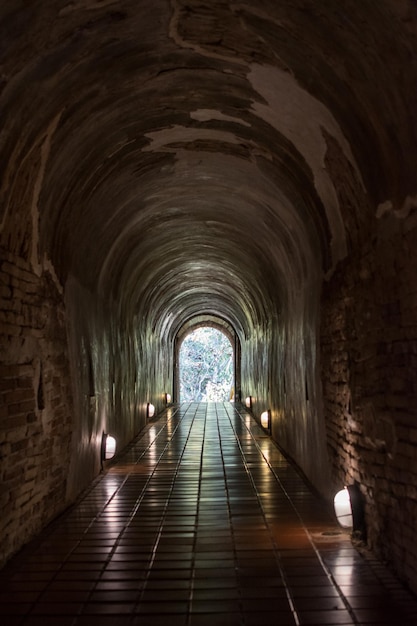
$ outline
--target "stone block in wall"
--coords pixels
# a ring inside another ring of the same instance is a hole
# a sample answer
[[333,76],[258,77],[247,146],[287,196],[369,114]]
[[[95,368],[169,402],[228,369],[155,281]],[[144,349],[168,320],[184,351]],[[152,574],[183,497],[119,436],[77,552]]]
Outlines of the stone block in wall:
[[408,434],[407,437],[407,439],[411,444],[416,445],[417,445],[417,428],[408,428],[406,429]]
[[[12,554],[48,521],[66,506],[66,474],[70,459],[72,405],[65,321],[64,302],[54,283],[47,274],[36,276],[28,263],[3,252],[0,258],[7,260],[0,263],[0,281],[2,298],[0,303],[3,339],[0,351],[0,476],[3,498],[7,504],[7,515],[0,520],[0,562]],[[56,444],[58,431],[62,437],[62,443]],[[44,373],[49,371],[55,373],[49,378]],[[55,434],[51,432],[53,422]],[[43,391],[39,396],[40,385]]]
[[[367,516],[370,542],[378,550],[397,568],[402,568],[404,555],[414,551],[414,564],[417,558],[415,538],[415,521],[417,517],[417,430],[416,417],[417,395],[417,348],[417,292],[415,280],[417,261],[416,231],[410,236],[397,219],[395,229],[385,229],[382,237],[369,237],[364,246],[338,267],[329,285],[325,285],[323,296],[322,350],[324,402],[329,444],[334,448],[332,459],[334,476],[352,477],[351,457],[346,458],[346,449],[352,444],[361,487],[366,495]],[[338,425],[343,426],[344,418],[340,393],[327,383],[341,378],[340,367],[345,367],[346,388],[351,393],[352,417],[358,425],[357,434],[359,438],[354,441],[351,430],[347,429],[338,440],[334,435]],[[343,363],[338,357],[344,351],[350,357]],[[406,580],[413,574],[417,589],[417,576],[409,571],[403,575]],[[373,407],[370,411],[364,410],[367,404]],[[411,534],[408,520],[413,520]],[[385,537],[385,545],[381,545],[381,536]],[[417,212],[412,221],[417,225]]]

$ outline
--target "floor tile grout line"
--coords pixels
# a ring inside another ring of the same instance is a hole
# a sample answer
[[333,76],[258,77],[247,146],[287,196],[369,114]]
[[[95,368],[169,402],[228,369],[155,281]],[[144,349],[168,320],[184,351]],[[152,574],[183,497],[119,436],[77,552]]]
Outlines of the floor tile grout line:
[[[242,457],[244,466],[251,483],[259,504],[265,524],[266,528],[268,528],[272,543],[277,564],[283,583],[286,595],[296,626],[300,626],[301,622],[300,617],[296,608],[285,572],[284,568],[281,562],[281,556],[280,551],[277,545],[266,516],[262,502],[253,477],[248,466],[245,455],[235,429],[232,423],[228,409],[226,409],[232,429],[235,434],[236,441]],[[244,424],[244,422],[237,410],[233,406],[233,411],[238,414]],[[256,447],[256,442],[248,429],[248,430]]]
[[[154,444],[158,454],[153,457],[158,460],[152,462],[157,465],[152,468],[151,463],[147,463],[143,473],[141,469],[135,475],[133,471],[123,478],[123,483],[118,482],[126,472],[123,470],[118,474],[115,472],[117,490],[107,500],[103,508],[99,502],[102,495],[105,497],[107,491],[104,481],[110,482],[112,478],[111,472],[102,477],[95,487],[90,490],[87,503],[81,502],[79,516],[74,515],[61,530],[58,529],[57,534],[51,535],[44,531],[44,539],[41,539],[35,550],[47,545],[48,537],[52,538],[57,549],[58,560],[46,558],[44,567],[40,569],[42,576],[36,579],[42,581],[42,589],[38,585],[37,599],[31,603],[39,603],[40,610],[23,615],[19,622],[19,616],[15,616],[16,621],[12,622],[24,626],[24,623],[31,624],[33,619],[38,625],[42,620],[43,616],[52,623],[55,613],[48,614],[48,603],[64,602],[64,600],[57,600],[53,596],[46,598],[40,607],[40,598],[51,588],[54,581],[63,581],[70,580],[68,576],[57,578],[58,574],[63,568],[62,562],[66,563],[69,561],[68,573],[80,573],[81,577],[71,577],[71,580],[83,582],[83,569],[91,570],[91,575],[98,577],[93,584],[93,579],[87,581],[94,586],[91,591],[98,590],[97,580],[103,580],[103,568],[100,569],[103,557],[105,560],[107,549],[101,553],[97,560],[97,568],[83,568],[83,562],[80,568],[78,562],[86,560],[83,557],[84,552],[89,553],[89,546],[111,547],[112,538],[120,527],[123,534],[125,527],[124,521],[132,510],[132,503],[138,502],[135,497],[135,486],[138,485],[138,491],[146,491],[145,495],[154,497],[150,492],[153,492],[158,501],[155,510],[145,505],[141,508],[142,502],[131,522],[134,525],[126,540],[127,551],[125,547],[120,555],[120,563],[115,563],[115,567],[110,568],[113,571],[120,570],[132,577],[129,580],[134,585],[136,583],[136,590],[132,591],[129,606],[124,608],[123,611],[131,611],[128,613],[117,613],[114,618],[117,624],[136,626],[140,623],[146,624],[146,615],[148,613],[148,602],[154,602],[153,609],[160,615],[157,607],[158,600],[155,597],[155,591],[152,590],[160,587],[158,585],[149,585],[150,597],[145,597],[145,605],[141,606],[142,599],[139,599],[139,591],[142,598],[145,586],[143,585],[144,575],[142,569],[147,568],[146,561],[149,563],[152,557],[150,555],[154,534],[150,532],[159,528],[160,531],[164,524],[167,532],[167,544],[161,547],[159,552],[154,540],[153,556],[159,560],[156,565],[156,578],[159,581],[162,571],[162,578],[166,578],[166,570],[170,568],[164,562],[165,559],[170,560],[174,571],[167,577],[173,580],[177,567],[188,567],[185,563],[175,564],[175,553],[170,549],[172,539],[170,539],[176,532],[182,532],[184,529],[192,531],[192,518],[195,518],[193,539],[191,539],[191,533],[188,533],[192,542],[192,574],[196,584],[190,582],[186,573],[181,575],[187,583],[188,591],[182,592],[183,597],[175,609],[177,612],[179,608],[183,619],[187,619],[187,626],[194,626],[194,615],[201,610],[199,602],[204,595],[198,591],[201,587],[201,581],[197,579],[202,577],[205,580],[206,572],[204,568],[227,567],[229,571],[227,575],[232,577],[231,571],[232,561],[230,560],[233,557],[236,567],[237,555],[245,559],[245,563],[241,563],[242,567],[254,567],[253,572],[259,571],[259,574],[262,576],[260,568],[264,566],[253,561],[246,566],[246,554],[240,552],[242,546],[238,543],[246,540],[249,532],[256,533],[256,528],[259,528],[267,541],[266,529],[270,535],[275,535],[277,541],[276,549],[283,557],[283,566],[293,592],[295,592],[295,603],[300,596],[298,587],[300,583],[292,585],[293,578],[300,575],[300,570],[292,568],[303,567],[302,561],[298,565],[289,561],[286,557],[291,555],[291,545],[286,546],[285,541],[281,547],[280,535],[275,531],[274,518],[280,518],[281,505],[283,507],[283,514],[289,522],[294,516],[289,509],[295,513],[308,538],[316,556],[320,562],[319,556],[324,564],[323,572],[327,569],[337,579],[330,581],[342,601],[344,597],[344,591],[350,599],[357,594],[349,592],[345,585],[358,583],[340,582],[341,589],[345,589],[339,593],[337,580],[340,580],[339,576],[344,576],[339,567],[335,568],[337,561],[332,557],[333,551],[346,550],[344,541],[340,547],[337,542],[337,547],[328,552],[319,541],[317,546],[314,539],[314,529],[318,519],[322,519],[320,514],[316,520],[315,513],[316,511],[313,499],[312,518],[310,519],[307,512],[310,501],[307,490],[297,489],[298,481],[302,482],[300,474],[296,480],[294,467],[282,456],[282,464],[278,454],[276,456],[272,449],[277,450],[281,456],[282,453],[273,441],[260,430],[257,423],[250,414],[243,413],[236,407],[232,415],[230,409],[215,406],[217,421],[211,419],[215,414],[208,415],[208,407],[205,407],[203,446],[201,447],[201,424],[198,426],[197,445],[195,448],[191,437],[191,429],[181,434],[178,430],[183,423],[184,416],[180,417],[174,429],[170,431],[169,439],[168,438],[170,428],[167,428],[168,420],[157,430],[157,434],[150,444],[148,443],[146,449],[138,441],[135,450],[140,452],[139,458],[133,459],[128,463],[137,465],[142,459],[146,459],[147,454]],[[355,566],[354,575],[359,576],[359,586],[364,582],[362,577],[371,574],[370,580],[378,579],[378,589],[374,592],[379,594],[383,601],[384,588],[393,597],[395,607],[396,602],[401,608],[400,591],[406,591],[398,588],[398,581],[395,579],[396,586],[393,593],[393,586],[388,578],[384,566],[376,560],[373,561],[365,556],[354,545],[348,554],[355,550],[363,558],[363,564],[352,555],[354,563],[359,563],[357,571]],[[210,517],[210,498],[218,499],[224,481],[227,498],[216,505],[219,516],[216,527],[221,533],[218,536],[227,537],[227,541],[233,544],[229,547],[221,548],[228,552],[215,557],[214,554],[206,557],[206,547],[203,548],[203,553],[200,553],[200,543],[198,543],[198,528],[202,531],[203,545],[207,536],[207,529],[214,518]],[[238,595],[234,595],[234,606],[231,608],[237,624],[243,626],[255,615],[245,611],[253,611],[253,608],[246,609],[241,599],[245,599],[245,586],[237,579]],[[83,613],[73,614],[71,625],[75,626],[74,619],[76,624],[87,624],[89,616],[94,623],[100,619],[96,611],[98,596],[88,602],[81,599]],[[249,485],[243,477],[244,472],[251,477],[252,489],[262,511],[267,529],[263,526],[261,518],[257,512],[257,505],[254,498],[252,505],[250,501]],[[28,581],[33,570],[35,551],[33,551],[28,569],[26,570],[23,560],[19,567],[13,571],[21,572],[30,576],[17,577],[16,580]],[[358,620],[354,623],[363,625],[372,615],[362,615],[362,611],[369,612],[369,608],[352,601],[353,606],[358,607],[355,609]],[[297,546],[300,551],[297,560],[306,558],[315,563],[313,553],[303,537],[302,541],[306,547]],[[126,564],[122,552],[129,551],[129,545],[138,546],[138,556],[134,553],[128,561],[139,561],[134,564],[134,571]],[[93,528],[90,539],[84,534],[88,532],[83,525],[86,522],[90,529],[89,517],[96,521],[100,515],[101,528]],[[159,623],[169,624],[176,622],[174,613],[166,613],[166,608],[163,616],[161,612]],[[189,493],[187,489],[184,493],[184,487],[188,478],[198,471],[198,484],[193,479],[194,488]],[[114,501],[117,493],[120,493],[121,485],[125,485],[129,476],[134,479],[118,503]],[[71,545],[74,538],[77,542],[68,552],[61,552],[62,548],[60,543],[62,537],[66,548],[67,530],[69,545]],[[116,577],[105,578],[114,586],[108,586],[108,582],[100,588],[114,590],[117,589]],[[190,544],[187,539],[183,542],[184,548],[187,551],[183,558],[190,562]],[[302,619],[306,617],[306,600],[296,607],[300,610]],[[411,613],[411,608],[404,611],[404,618],[410,616],[410,623],[414,623],[416,613]],[[150,490],[148,485],[149,476],[146,475],[152,470],[152,477],[155,479],[154,488]],[[122,599],[104,599],[110,608],[113,602],[117,611],[117,605]],[[78,610],[79,598],[74,597],[67,601],[74,603],[71,610]],[[80,551],[81,557],[69,558],[82,544],[86,548]],[[221,454],[210,454],[210,445],[214,449],[218,441]],[[242,469],[237,448],[235,454],[233,447],[236,443],[241,457],[247,465]],[[265,473],[272,477],[264,481],[262,467],[265,465],[270,471]],[[194,452],[200,453],[200,461],[194,464],[192,456]],[[186,496],[189,499],[185,509],[181,509],[181,499]],[[310,610],[314,613],[318,609],[313,600],[309,601]],[[191,588],[196,591],[196,606],[193,608]],[[199,502],[204,473],[203,503]],[[372,598],[372,592],[368,590],[367,594],[360,594],[369,600]],[[57,624],[63,620],[63,613],[57,614]],[[174,439],[177,441],[177,449],[170,451]],[[140,433],[140,439],[149,437],[149,432]],[[269,504],[268,493],[277,495]],[[237,600],[239,595],[241,616],[238,615]],[[198,508],[189,504],[197,497]],[[193,420],[199,410],[198,407],[193,407]],[[229,560],[216,565],[216,558]],[[300,530],[294,517],[294,522],[297,534]],[[75,534],[72,529],[72,519],[76,525]],[[384,622],[383,608],[379,619]],[[187,453],[187,442],[190,441],[191,447]],[[145,543],[138,535],[145,534]],[[85,613],[84,607],[89,604],[89,611]],[[330,587],[327,582],[322,583],[330,591]],[[214,576],[214,570],[210,570],[209,577]],[[146,555],[141,546],[146,544]],[[333,625],[337,622],[337,614],[332,622]],[[348,614],[344,612],[346,622],[349,619]],[[270,568],[276,567],[271,559]],[[113,619],[110,615],[104,618],[111,621]],[[63,590],[62,584],[54,588]],[[180,473],[188,463],[189,467],[186,467],[183,474]],[[87,585],[81,587],[87,593]],[[127,457],[130,459],[132,453],[130,450]],[[58,563],[58,570],[52,568]],[[160,415],[164,421],[166,415]],[[169,507],[169,503],[172,502],[172,510]],[[77,540],[77,535],[81,536],[81,540]],[[140,606],[139,613],[134,612]],[[303,558],[300,553],[305,550]],[[151,568],[145,570],[150,574]],[[222,472],[220,471],[220,463],[222,464]],[[274,554],[273,550],[269,553],[271,556]],[[188,612],[186,613],[187,602],[188,602]],[[279,486],[279,491],[273,485]],[[230,527],[230,537],[227,529]],[[213,623],[215,623],[214,612],[213,615]],[[171,552],[167,559],[167,552]],[[327,620],[331,614],[325,616]],[[232,406],[226,403],[223,406]],[[265,566],[268,567],[268,563],[265,561]],[[243,500],[248,500],[248,505]],[[223,474],[223,482],[220,474]],[[167,496],[167,488],[170,490]],[[227,510],[224,505],[227,502]],[[236,514],[238,518],[237,522],[235,518]],[[308,582],[302,583],[308,586]],[[143,480],[146,478],[146,485]],[[63,611],[65,604],[62,604]],[[225,424],[229,420],[227,427]],[[124,505],[129,504],[129,508]],[[197,577],[195,569],[197,567]],[[8,600],[3,601],[7,604]],[[112,511],[114,511],[115,520]],[[141,522],[144,522],[143,528]],[[104,538],[106,541],[102,544]]]
[[[190,439],[192,428],[195,422],[197,411],[196,409],[190,424],[188,434],[184,443],[184,446],[177,464],[171,484],[170,490],[166,500],[160,523],[157,537],[153,549],[151,558],[149,562],[150,567],[148,568],[147,575],[145,578],[139,598],[135,604],[137,608],[142,602],[146,587],[155,558],[157,549],[161,538],[163,527],[165,521],[166,513],[172,494],[175,482],[178,475],[178,470],[180,466],[188,443]],[[191,407],[188,407],[178,424],[178,428],[183,421]],[[173,438],[172,436],[164,450],[165,452],[169,444],[171,444]],[[134,618],[136,614],[134,607],[131,617]],[[178,429],[176,427],[174,434],[175,435]]]
[[[360,624],[355,612],[340,587],[332,573],[324,562],[322,557],[312,537],[310,532],[297,508],[279,477],[275,471],[272,465],[265,455],[255,439],[253,438],[256,448],[267,464],[279,485],[297,516],[304,530],[320,564],[327,577],[335,588],[339,596],[346,608],[353,621],[356,625]],[[251,432],[247,427],[240,411],[237,412],[248,431]]]
[[[191,576],[190,585],[190,590],[188,602],[188,609],[186,621],[186,626],[190,626],[191,622],[191,612],[194,593],[196,561],[197,549],[197,533],[200,510],[200,499],[202,483],[202,477],[204,454],[205,437],[207,421],[207,405],[206,408],[204,425],[202,443],[200,454],[199,478],[198,487],[197,506],[195,522],[195,531],[192,548]],[[197,414],[198,405],[195,409]]]
[[[219,418],[217,406],[216,407],[217,427],[219,440],[219,444],[222,458],[223,473],[228,506],[229,518],[229,522],[231,534],[233,541],[233,550],[234,556],[235,568],[237,571],[238,563],[236,543],[236,539],[232,521],[232,514],[230,502],[230,493],[228,485],[222,442],[221,432],[219,422]],[[244,617],[243,597],[241,589],[239,585],[238,591],[239,595],[239,605],[242,618],[241,617],[242,626],[244,626],[246,621]]]
[[[77,542],[67,554],[60,566],[55,570],[53,575],[39,595],[36,601],[34,601],[21,622],[23,626],[33,613],[33,609],[41,600],[43,595],[49,591],[51,585],[57,580],[59,573],[63,571],[65,566],[72,554],[77,550],[91,528],[103,514],[109,504],[120,491],[127,481],[132,472],[130,472],[124,479],[113,494],[109,497],[81,534]],[[72,506],[68,512],[69,515],[76,510],[79,505],[84,502],[86,497],[91,495],[106,479],[110,474],[107,472],[99,477],[101,479],[96,481],[87,494],[83,494],[83,499]],[[91,589],[87,599],[83,604],[80,610],[87,604],[89,599],[96,588],[97,580],[96,583]],[[135,465],[139,463],[151,446],[152,442],[142,452]],[[164,425],[157,433],[158,438],[166,425]],[[103,572],[108,562],[108,559],[104,564],[101,572]],[[49,537],[53,535],[53,529],[51,526],[51,533]],[[58,525],[59,520],[57,520],[54,525]],[[100,574],[98,574],[98,581],[100,578]],[[113,549],[110,554],[114,553]]]
[[[97,577],[86,599],[80,607],[79,615],[75,616],[71,626],[76,626],[77,620],[82,614],[85,607],[89,604],[91,596],[97,590],[97,584],[101,581],[101,577],[120,543],[121,539],[125,533],[138,509],[143,499],[146,489],[156,470],[158,464],[165,451],[170,444],[170,440],[168,440],[159,458],[155,460],[153,469],[147,478],[142,488],[141,495],[135,501],[133,508],[133,512],[130,513],[128,520],[119,534],[117,538],[113,543],[112,548]],[[131,470],[124,479],[121,486],[117,489],[106,503],[98,515],[92,520],[84,534],[86,534],[103,513],[108,504],[113,500],[120,491],[123,486],[125,486],[128,480],[133,475],[133,470]],[[165,423],[152,441],[141,453],[138,459],[131,465],[136,466],[142,460],[165,428],[167,428]],[[175,434],[182,420],[180,420],[172,433],[171,440]],[[110,475],[110,471],[103,478],[104,481]]]

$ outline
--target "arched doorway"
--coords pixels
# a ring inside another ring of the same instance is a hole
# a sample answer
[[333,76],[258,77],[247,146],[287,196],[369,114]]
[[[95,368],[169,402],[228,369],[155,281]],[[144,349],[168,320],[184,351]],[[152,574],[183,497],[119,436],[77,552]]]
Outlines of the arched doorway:
[[222,402],[234,400],[234,360],[233,347],[229,339],[224,332],[209,326],[200,326],[187,334],[181,343],[179,351],[179,368],[180,402],[192,401],[197,402]]
[[228,401],[233,400],[240,401],[240,342],[236,333],[232,326],[221,318],[211,315],[201,315],[186,322],[178,332],[175,340],[174,371],[174,398],[176,402],[193,401]]

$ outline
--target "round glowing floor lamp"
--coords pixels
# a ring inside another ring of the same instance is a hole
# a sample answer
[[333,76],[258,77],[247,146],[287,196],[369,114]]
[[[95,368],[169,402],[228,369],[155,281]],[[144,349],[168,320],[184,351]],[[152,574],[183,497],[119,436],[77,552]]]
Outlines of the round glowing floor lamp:
[[116,439],[112,436],[109,435],[103,431],[102,435],[101,446],[101,467],[103,468],[104,461],[111,459],[115,455],[116,449]]
[[366,541],[366,530],[365,511],[363,501],[363,497],[358,484],[355,483],[346,487],[337,493],[334,499],[334,507],[336,516],[339,523],[342,527],[351,528],[354,535],[362,541]]
[[353,517],[352,512],[349,492],[346,487],[336,494],[334,498],[334,508],[337,520],[340,525],[344,528],[351,528],[353,525]]
[[264,429],[269,431],[271,426],[271,414],[270,410],[267,410],[261,413],[260,419],[261,425]]

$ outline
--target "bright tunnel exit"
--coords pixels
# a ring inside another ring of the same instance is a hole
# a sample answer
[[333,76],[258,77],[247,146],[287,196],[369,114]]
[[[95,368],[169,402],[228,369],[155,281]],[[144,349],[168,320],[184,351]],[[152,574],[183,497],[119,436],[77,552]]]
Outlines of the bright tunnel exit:
[[180,388],[180,402],[226,402],[234,399],[234,356],[232,344],[225,334],[221,331],[205,325],[194,330],[187,335],[182,342],[179,354]]

